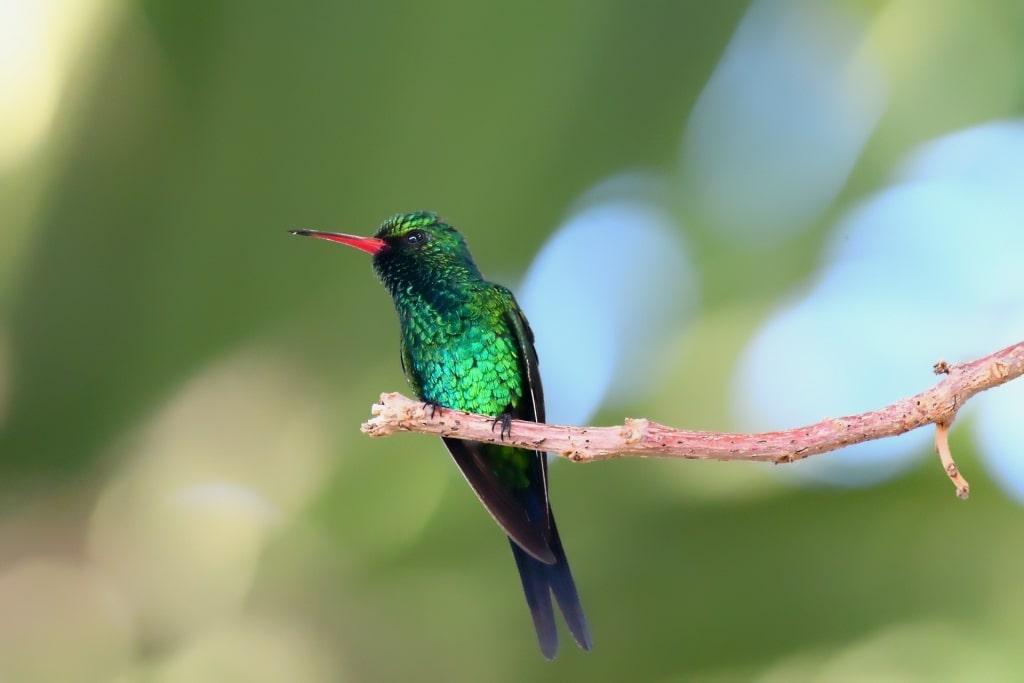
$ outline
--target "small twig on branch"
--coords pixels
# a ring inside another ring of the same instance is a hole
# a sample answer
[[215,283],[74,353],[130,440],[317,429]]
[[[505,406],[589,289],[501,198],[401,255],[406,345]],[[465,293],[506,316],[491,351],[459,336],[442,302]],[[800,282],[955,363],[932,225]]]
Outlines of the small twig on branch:
[[[737,434],[679,430],[643,419],[626,419],[624,425],[612,427],[582,427],[560,426],[514,420],[504,444],[551,452],[580,463],[629,456],[788,463],[853,444],[902,434],[929,424],[936,424],[936,449],[946,473],[957,488],[957,496],[966,498],[970,489],[951,458],[947,434],[959,409],[974,395],[1024,375],[1024,340],[1011,346],[971,362],[951,365],[941,360],[933,370],[947,377],[930,389],[877,410],[839,418],[827,418],[815,424],[784,431],[755,434]],[[374,416],[361,427],[369,436],[386,436],[398,431],[414,431],[449,437],[494,443],[502,439],[492,428],[494,418],[447,409],[431,411],[422,403],[395,393],[385,393],[372,409]]]
[[943,423],[937,423],[935,437],[936,451],[940,457],[940,461],[949,478],[953,482],[957,489],[957,496],[962,499],[967,499],[969,495],[969,484],[960,473],[957,466],[952,458],[948,442],[948,437],[950,425]]

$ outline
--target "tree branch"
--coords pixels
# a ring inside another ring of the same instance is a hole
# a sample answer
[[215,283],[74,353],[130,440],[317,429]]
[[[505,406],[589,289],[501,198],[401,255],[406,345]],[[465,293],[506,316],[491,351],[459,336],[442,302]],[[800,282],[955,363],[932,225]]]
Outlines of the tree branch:
[[[815,424],[790,430],[755,434],[737,434],[679,430],[643,419],[626,419],[624,425],[612,427],[583,427],[559,426],[514,420],[511,424],[511,434],[504,439],[505,444],[551,452],[580,463],[628,456],[788,463],[853,444],[902,434],[930,424],[936,424],[935,449],[960,498],[967,498],[970,488],[956,467],[948,446],[948,431],[959,409],[974,395],[1024,375],[1024,340],[997,352],[971,362],[950,365],[943,360],[934,366],[934,372],[947,376],[933,388],[874,411],[837,418],[827,418]],[[386,436],[398,431],[411,431],[491,443],[503,442],[492,418],[449,409],[435,409],[396,393],[384,393],[372,409],[374,417],[362,425],[362,432],[374,437]]]

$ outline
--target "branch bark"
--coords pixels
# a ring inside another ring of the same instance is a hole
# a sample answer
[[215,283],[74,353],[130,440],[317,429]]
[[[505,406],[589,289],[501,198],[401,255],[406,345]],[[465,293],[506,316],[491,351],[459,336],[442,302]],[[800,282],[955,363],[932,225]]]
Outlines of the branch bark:
[[[644,419],[626,419],[622,426],[604,427],[559,426],[514,420],[503,444],[550,452],[580,463],[628,456],[788,463],[862,442],[894,436],[931,424],[936,425],[935,446],[941,463],[961,498],[968,498],[969,486],[952,459],[948,443],[948,432],[960,408],[974,395],[1024,375],[1024,340],[975,361],[952,365],[940,360],[933,368],[936,373],[946,375],[937,385],[923,392],[873,411],[837,418],[827,418],[814,424],[784,431],[750,434],[679,430]],[[396,393],[384,393],[372,409],[374,417],[362,425],[362,432],[374,437],[386,436],[399,431],[414,431],[448,437],[493,443],[503,442],[498,431],[494,429],[494,418],[448,409],[436,409]]]

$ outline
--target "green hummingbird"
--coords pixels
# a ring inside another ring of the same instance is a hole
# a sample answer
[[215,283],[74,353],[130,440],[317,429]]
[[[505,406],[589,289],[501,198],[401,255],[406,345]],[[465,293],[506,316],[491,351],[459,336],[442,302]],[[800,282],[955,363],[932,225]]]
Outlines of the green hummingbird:
[[[513,419],[544,422],[545,408],[532,330],[510,290],[483,278],[460,233],[434,213],[422,211],[395,215],[382,223],[372,238],[310,230],[291,231],[295,234],[341,243],[371,254],[373,269],[393,299],[401,326],[401,360],[404,373],[416,396],[435,409],[455,409],[494,417],[503,439]],[[552,601],[552,593],[578,646],[588,651],[592,646],[590,634],[549,502],[547,461],[545,452],[442,437],[448,451],[483,505],[509,538],[542,653],[549,660],[557,654],[558,640]]]

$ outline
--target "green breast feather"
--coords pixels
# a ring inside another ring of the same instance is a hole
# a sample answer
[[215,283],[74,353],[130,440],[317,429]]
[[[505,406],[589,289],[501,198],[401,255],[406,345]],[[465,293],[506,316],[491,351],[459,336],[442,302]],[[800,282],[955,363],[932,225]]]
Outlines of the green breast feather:
[[421,399],[445,407],[488,415],[498,416],[510,409],[514,414],[524,394],[525,379],[523,375],[518,341],[507,321],[507,303],[502,291],[489,283],[481,283],[465,301],[446,309],[420,300],[399,313],[403,314],[402,356],[407,377]]

